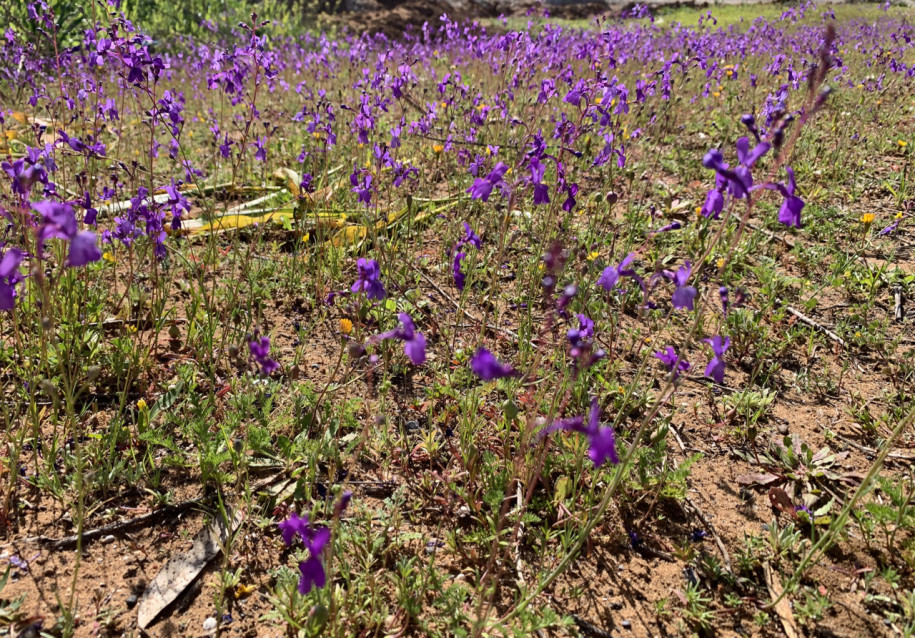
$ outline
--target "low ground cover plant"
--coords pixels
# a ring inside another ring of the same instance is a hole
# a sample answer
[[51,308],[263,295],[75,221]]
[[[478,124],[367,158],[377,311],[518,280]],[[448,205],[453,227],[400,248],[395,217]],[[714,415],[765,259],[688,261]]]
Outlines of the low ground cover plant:
[[9,635],[198,634],[236,631],[248,635],[537,635],[684,634],[799,635],[850,627],[859,635],[915,634],[912,315],[915,278],[911,144],[915,143],[915,28],[903,7],[786,5],[764,18],[732,11],[653,12],[643,6],[581,24],[553,21],[540,9],[510,20],[429,22],[397,39],[336,29],[292,34],[254,13],[236,26],[201,22],[191,35],[153,40],[117,0],[89,4],[78,30],[48,2],[28,3],[29,29],[9,27],[0,44],[0,368],[3,433],[0,442],[0,630]]

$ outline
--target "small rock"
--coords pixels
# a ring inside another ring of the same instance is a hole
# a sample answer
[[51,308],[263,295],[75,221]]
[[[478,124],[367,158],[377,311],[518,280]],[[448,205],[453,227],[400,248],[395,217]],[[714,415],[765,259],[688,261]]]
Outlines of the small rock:
[[217,626],[217,620],[213,617],[208,617],[203,623],[203,630],[206,632],[211,632],[216,630]]
[[136,595],[132,594],[126,599],[126,603],[128,608],[132,608],[136,605],[138,601],[138,597]]
[[621,626],[626,629],[631,629],[631,622],[628,620],[624,620],[621,622]]
[[420,429],[419,423],[414,420],[405,422],[405,429],[409,432],[415,431]]
[[783,435],[787,435],[789,432],[788,424],[786,423],[780,423],[778,426],[778,430],[779,434]]
[[108,536],[104,536],[101,540],[101,543],[106,545],[115,542],[116,538],[112,535],[106,535]]

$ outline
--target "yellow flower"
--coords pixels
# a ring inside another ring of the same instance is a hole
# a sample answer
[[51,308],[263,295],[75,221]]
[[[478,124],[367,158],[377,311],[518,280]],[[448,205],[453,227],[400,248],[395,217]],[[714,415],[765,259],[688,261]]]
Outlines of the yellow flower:
[[897,212],[895,215],[895,219],[900,220],[904,217],[903,213],[901,212]]
[[716,264],[718,269],[722,269],[724,267],[725,263],[725,259],[722,257],[717,260]]
[[907,147],[907,145],[908,145],[906,141],[900,139],[900,140],[897,141],[898,146],[903,149]]
[[347,334],[347,335],[351,333],[353,329],[353,324],[351,320],[347,318],[342,318],[339,322],[339,326],[340,330],[343,334]]
[[721,94],[717,91],[712,93],[713,97],[718,98],[719,98]]
[[240,583],[235,586],[234,591],[234,595],[236,599],[241,599],[246,598],[252,594],[258,588],[254,585],[245,585]]
[[435,144],[432,148],[435,153],[437,154],[441,153],[444,149],[444,145],[439,144]]
[[143,398],[140,398],[137,402],[137,406],[138,410],[142,411],[146,411],[147,409],[147,404]]
[[866,213],[861,216],[860,221],[866,225],[870,225],[875,219],[875,214],[871,213]]
[[600,105],[602,100],[602,96],[599,96],[595,98],[594,102],[596,105]]
[[105,251],[102,256],[103,260],[104,260],[110,263],[116,263],[116,260],[112,253],[108,251]]
[[591,251],[587,256],[587,261],[594,261],[599,255],[600,254],[596,251]]
[[700,206],[696,206],[695,209],[695,213],[697,216],[698,217],[702,216],[702,207]]
[[136,326],[134,325],[127,325],[126,327],[126,331],[131,334],[135,334],[138,330]]

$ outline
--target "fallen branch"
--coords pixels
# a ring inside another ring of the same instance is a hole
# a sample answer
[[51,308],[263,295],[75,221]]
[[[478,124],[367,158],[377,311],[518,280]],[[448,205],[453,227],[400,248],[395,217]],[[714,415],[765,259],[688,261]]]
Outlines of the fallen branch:
[[[84,531],[81,536],[83,541],[90,540],[139,525],[153,521],[166,515],[181,512],[203,501],[205,497],[198,497],[175,505],[163,507],[151,513],[90,530]],[[80,537],[78,534],[58,539],[43,536],[29,537],[19,541],[26,543],[38,543],[46,546],[53,550],[60,549],[75,545]]]
[[[836,436],[847,444],[867,454],[874,456],[878,455],[878,451],[858,443],[844,436],[836,434]],[[890,452],[886,457],[903,461],[915,461],[915,456],[904,454],[900,452]]]
[[794,316],[803,323],[822,332],[831,339],[840,345],[844,347],[846,342],[834,332],[826,327],[805,315],[791,306],[787,306],[786,309],[788,313]]

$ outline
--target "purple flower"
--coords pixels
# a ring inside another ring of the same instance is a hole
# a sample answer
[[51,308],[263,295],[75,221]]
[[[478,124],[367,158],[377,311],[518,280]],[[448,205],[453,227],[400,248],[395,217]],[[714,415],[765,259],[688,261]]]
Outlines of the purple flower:
[[580,348],[588,340],[594,337],[594,322],[584,314],[578,314],[577,318],[579,322],[579,328],[570,328],[567,332],[567,337],[573,348]]
[[788,181],[776,184],[775,187],[782,195],[784,199],[778,213],[779,222],[788,226],[801,228],[801,213],[806,203],[795,195],[796,186],[795,175],[792,168],[786,166],[785,170],[788,175]]
[[736,144],[738,159],[741,165],[745,166],[746,168],[751,169],[758,160],[772,147],[768,142],[759,142],[752,151],[749,148],[749,139],[746,137],[740,137]]
[[70,204],[45,200],[31,204],[32,208],[41,214],[43,222],[38,230],[39,250],[43,250],[44,243],[47,239],[56,238],[68,240],[75,236],[78,230],[75,214]]
[[293,513],[287,520],[278,523],[278,527],[285,543],[288,547],[292,545],[297,535],[303,538],[307,537],[309,526],[309,520],[307,516],[300,518],[297,514]]
[[269,356],[270,352],[270,339],[266,336],[258,338],[256,330],[254,335],[249,342],[249,348],[251,356],[260,367],[263,374],[268,376],[279,368],[279,364]]
[[509,365],[500,363],[487,349],[480,348],[471,359],[470,364],[472,372],[483,380],[487,381],[514,376],[518,373]]
[[80,231],[70,240],[70,247],[67,260],[66,265],[72,267],[80,267],[92,262],[97,261],[101,259],[101,254],[96,242],[96,235],[89,231]]
[[643,289],[644,287],[643,281],[634,273],[636,272],[628,267],[635,258],[635,253],[629,253],[618,266],[609,266],[604,269],[596,284],[607,291],[611,291],[618,283],[620,277],[627,276],[636,280]]
[[550,203],[548,192],[548,186],[541,182],[545,174],[546,166],[540,162],[539,158],[535,156],[530,159],[531,180],[534,187],[534,204],[538,205]]
[[300,577],[298,588],[299,594],[306,595],[315,587],[320,588],[326,584],[326,574],[320,556],[331,537],[331,532],[329,528],[316,528],[312,527],[307,516],[299,517],[293,513],[289,519],[278,524],[280,531],[287,546],[291,546],[298,535],[309,554],[309,558],[299,563]]
[[357,262],[357,268],[358,274],[357,281],[352,285],[351,290],[354,294],[364,291],[368,299],[383,300],[386,296],[386,292],[382,284],[379,279],[380,269],[377,261],[363,258],[359,258]]
[[676,379],[681,372],[686,372],[690,369],[691,365],[686,361],[677,355],[673,347],[667,346],[666,350],[654,353],[654,356],[660,360],[665,364],[669,371],[673,372],[673,377]]
[[388,339],[396,339],[404,342],[404,352],[414,365],[421,365],[425,362],[426,356],[425,348],[426,342],[422,333],[416,332],[414,324],[410,316],[405,313],[399,313],[398,317],[401,324],[400,328],[377,335],[371,339],[374,344]]
[[675,274],[665,270],[664,274],[675,282],[676,288],[673,294],[672,299],[673,307],[681,309],[686,309],[692,311],[694,308],[694,300],[697,294],[697,290],[695,287],[686,285],[691,275],[691,266],[688,260],[681,266]]
[[733,171],[729,169],[729,165],[725,163],[722,154],[716,149],[712,149],[704,155],[702,163],[706,168],[715,170],[717,175],[726,185],[728,191],[734,198],[746,198],[749,194],[749,190],[752,186],[752,177],[748,168],[743,166],[739,166]]
[[729,303],[728,288],[722,285],[719,289],[719,294],[723,310],[723,314],[726,316],[728,312]]
[[72,267],[79,267],[101,259],[101,253],[97,247],[95,234],[89,231],[79,232],[73,207],[69,204],[46,200],[32,204],[32,208],[42,214],[43,222],[38,231],[39,249],[43,250],[44,243],[47,239],[56,238],[63,239],[69,242],[69,250],[66,265]]
[[723,383],[725,368],[725,363],[723,357],[730,345],[730,338],[726,336],[723,340],[721,336],[716,335],[709,339],[702,340],[712,348],[714,355],[708,364],[705,371],[705,376],[712,378],[716,383],[721,384]]
[[499,161],[489,174],[484,178],[476,178],[472,186],[465,191],[471,194],[472,199],[480,199],[484,202],[488,201],[494,187],[498,185],[503,186],[505,185],[503,178],[508,169],[508,165]]
[[334,508],[334,517],[339,517],[344,513],[348,506],[351,500],[353,495],[352,491],[346,490],[348,491],[344,491]]
[[479,236],[475,233],[467,222],[463,222],[463,225],[465,232],[464,236],[459,240],[454,249],[457,250],[465,245],[471,245],[478,249],[482,248],[482,242]]
[[465,275],[461,270],[461,262],[467,255],[463,252],[459,252],[455,254],[452,268],[453,272],[453,276],[456,288],[460,291],[464,291],[465,279]]
[[298,590],[300,594],[305,595],[309,593],[312,588],[321,588],[325,586],[326,582],[326,576],[324,568],[318,556],[312,556],[307,560],[299,563],[300,577],[298,585]]
[[573,431],[587,436],[589,440],[589,456],[595,467],[599,467],[609,460],[614,465],[619,463],[619,458],[615,449],[615,434],[612,427],[601,427],[599,422],[600,410],[597,399],[592,397],[587,425],[584,424],[584,418],[580,416],[556,421],[541,431],[539,437],[544,437],[550,433],[559,430]]
[[465,234],[456,244],[453,250],[455,254],[452,266],[454,281],[458,290],[463,291],[465,283],[465,275],[461,269],[461,262],[466,256],[466,252],[458,252],[460,248],[466,245],[471,245],[480,250],[482,243],[480,237],[476,235],[468,223],[464,221],[463,225],[465,230]]
[[713,189],[708,191],[705,203],[702,208],[701,212],[704,217],[709,218],[718,219],[724,207],[724,198],[719,190]]
[[15,305],[15,299],[17,295],[16,289],[16,285],[22,278],[20,273],[18,267],[22,260],[22,252],[17,248],[13,247],[6,251],[0,259],[0,311],[8,311],[13,309]]

